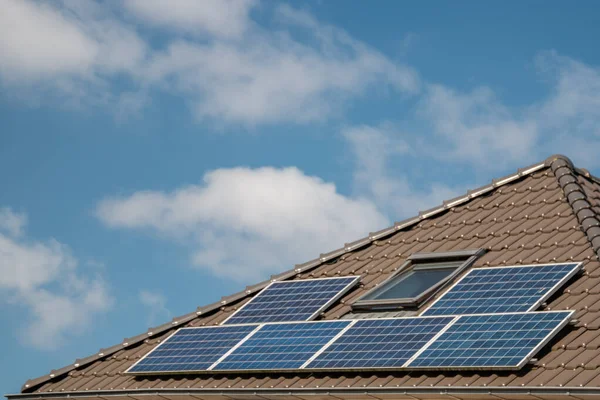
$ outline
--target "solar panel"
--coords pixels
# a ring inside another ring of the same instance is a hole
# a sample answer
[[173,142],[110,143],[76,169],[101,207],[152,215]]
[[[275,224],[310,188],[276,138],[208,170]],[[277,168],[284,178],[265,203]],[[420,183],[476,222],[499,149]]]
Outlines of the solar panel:
[[212,371],[274,370],[298,369],[305,363],[318,351],[344,329],[350,325],[351,321],[327,321],[271,324],[264,325],[252,336],[214,367]]
[[429,318],[416,318],[359,320],[338,338],[311,362],[305,367],[309,369],[355,369],[378,368],[399,368],[449,323],[455,318],[451,317],[431,317]]
[[127,372],[138,373],[205,371],[242,340],[258,327],[256,325],[243,325],[239,326],[220,326],[196,328],[182,328],[158,346],[130,368]]
[[546,299],[574,275],[581,267],[582,263],[566,263],[564,264],[484,268],[477,268],[470,271],[422,314],[423,316],[444,315],[498,313],[533,311]]
[[541,312],[425,317],[273,323],[261,325],[238,325],[180,329],[129,369],[128,373],[140,374],[190,372],[304,370],[427,369],[519,369],[566,324],[572,315],[572,311]]
[[223,324],[229,325],[233,324],[296,321],[303,321],[310,320],[317,316],[319,312],[331,304],[357,283],[359,277],[353,276],[347,277],[273,282],[226,320]]
[[498,314],[461,316],[425,349],[407,364],[407,368],[434,369],[519,369],[569,321],[574,311],[553,311],[549,312]]

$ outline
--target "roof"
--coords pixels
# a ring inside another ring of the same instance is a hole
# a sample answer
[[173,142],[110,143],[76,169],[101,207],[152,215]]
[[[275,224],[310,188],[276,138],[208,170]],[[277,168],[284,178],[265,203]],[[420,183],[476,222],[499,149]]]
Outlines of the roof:
[[[334,251],[254,286],[142,334],[39,378],[30,380],[23,386],[21,394],[9,395],[8,398],[77,397],[177,398],[188,397],[198,399],[262,397],[292,398],[461,398],[566,398],[600,396],[600,199],[600,181],[585,170],[576,168],[566,156],[556,155],[547,159],[441,205]],[[585,272],[569,282],[566,287],[547,301],[547,310],[575,309],[575,323],[567,328],[537,355],[537,359],[519,371],[393,372],[311,372],[259,374],[219,374],[152,376],[124,375],[124,371],[181,326],[199,326],[219,324],[272,280],[361,275],[361,283],[321,315],[321,319],[347,318],[351,303],[391,275],[412,253],[453,251],[485,247],[489,251],[475,262],[475,267],[574,261],[583,261]]]

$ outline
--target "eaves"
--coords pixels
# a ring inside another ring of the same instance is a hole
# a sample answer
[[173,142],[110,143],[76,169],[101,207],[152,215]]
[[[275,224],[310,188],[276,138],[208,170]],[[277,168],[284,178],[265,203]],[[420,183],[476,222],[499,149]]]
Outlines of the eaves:
[[455,400],[472,399],[517,399],[521,400],[532,399],[540,400],[551,399],[600,399],[600,388],[568,387],[463,387],[459,388],[439,387],[417,387],[403,388],[363,387],[361,388],[305,388],[283,389],[184,389],[148,389],[72,392],[9,394],[5,396],[10,400],[85,399],[93,398],[107,400],[125,399],[138,400],[150,399],[179,400],[195,399],[200,400],[233,399],[290,400],[325,400],[370,399],[375,400],[406,399],[451,399]]

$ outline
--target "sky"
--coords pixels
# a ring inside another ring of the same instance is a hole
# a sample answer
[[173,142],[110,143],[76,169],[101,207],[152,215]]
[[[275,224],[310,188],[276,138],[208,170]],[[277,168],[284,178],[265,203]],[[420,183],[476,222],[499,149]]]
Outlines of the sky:
[[579,166],[600,174],[600,55],[598,47],[600,9],[597,2],[562,3],[554,1],[498,2],[349,2],[345,1],[285,2],[250,0],[108,0],[99,2],[79,0],[0,0],[0,299],[1,393],[16,393],[27,379],[38,377],[188,312],[377,230],[556,153],[566,154]]

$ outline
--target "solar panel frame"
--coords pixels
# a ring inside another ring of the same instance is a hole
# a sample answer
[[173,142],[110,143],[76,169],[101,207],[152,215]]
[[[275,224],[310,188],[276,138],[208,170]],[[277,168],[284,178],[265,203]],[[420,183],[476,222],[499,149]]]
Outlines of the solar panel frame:
[[[324,320],[322,321],[291,321],[263,324],[211,367],[210,371],[220,373],[237,373],[287,371],[301,370],[313,357],[337,339],[357,321],[353,320]],[[311,336],[306,336],[303,332],[318,332],[314,325],[322,327],[322,331],[336,331],[327,336],[321,336],[317,333]],[[291,356],[285,359],[273,357],[283,352]],[[244,368],[243,365],[253,365],[254,367]],[[297,360],[305,354],[310,354],[302,359]],[[290,332],[288,336],[283,332]],[[313,349],[307,352],[308,347]],[[292,363],[296,366],[288,366]],[[321,343],[317,342],[321,338]]]
[[[345,276],[343,277],[332,277],[296,280],[278,281],[274,281],[261,290],[257,295],[243,305],[231,315],[224,320],[220,325],[238,325],[246,323],[257,324],[292,322],[310,321],[317,317],[321,312],[331,306],[359,282],[361,276]],[[342,280],[345,279],[349,280],[348,284],[340,290],[326,302],[317,309],[307,318],[303,320],[282,320],[278,321],[272,320],[266,321],[240,322],[230,322],[237,319],[237,314],[242,314],[244,309],[247,307],[269,289],[275,285],[287,284],[304,283],[317,281],[336,280]]]
[[[166,338],[150,351],[142,357],[125,371],[124,374],[143,375],[170,374],[191,373],[205,373],[210,372],[210,368],[217,362],[242,343],[250,336],[254,334],[259,329],[261,325],[257,324],[241,324],[237,325],[224,326],[220,325],[196,327],[183,327],[175,331]],[[172,338],[182,331],[203,330],[216,329],[220,328],[229,329],[239,328],[240,327],[248,327],[254,329],[249,329],[245,336],[241,337],[237,343],[230,349],[219,355],[215,361],[207,362],[204,364],[208,364],[208,368],[202,369],[182,369],[160,370],[155,369],[151,370],[136,370],[136,367],[143,363],[146,359],[150,358],[167,345]]]
[[[555,263],[533,264],[495,267],[471,268],[451,286],[425,310],[419,316],[428,316],[459,315],[504,313],[519,312],[529,312],[534,311],[539,308],[541,304],[554,294],[582,269],[584,263],[580,262],[570,262],[566,263]],[[526,310],[521,310],[499,311],[495,312],[489,311],[460,313],[460,310],[453,310],[454,312],[450,314],[445,314],[441,313],[437,314],[431,312],[438,303],[445,301],[447,295],[452,292],[453,288],[457,287],[475,271],[524,268],[552,266],[568,266],[573,265],[571,271],[558,281],[549,289],[535,302]]]
[[[558,332],[566,326],[570,321],[575,312],[574,310],[562,310],[560,311],[546,311],[534,313],[530,312],[506,313],[494,313],[463,315],[457,316],[435,340],[431,340],[419,353],[405,364],[404,370],[410,371],[415,370],[438,371],[474,370],[481,371],[498,370],[503,371],[516,370],[520,369],[551,340],[556,336]],[[496,317],[508,315],[543,315],[546,314],[560,314],[564,315],[563,319],[551,330],[526,354],[521,357],[520,362],[513,365],[463,365],[459,366],[455,365],[423,365],[421,366],[414,364],[425,353],[430,350],[437,341],[442,339],[443,335],[452,329],[452,327],[460,323],[461,318],[473,318],[489,316]]]

